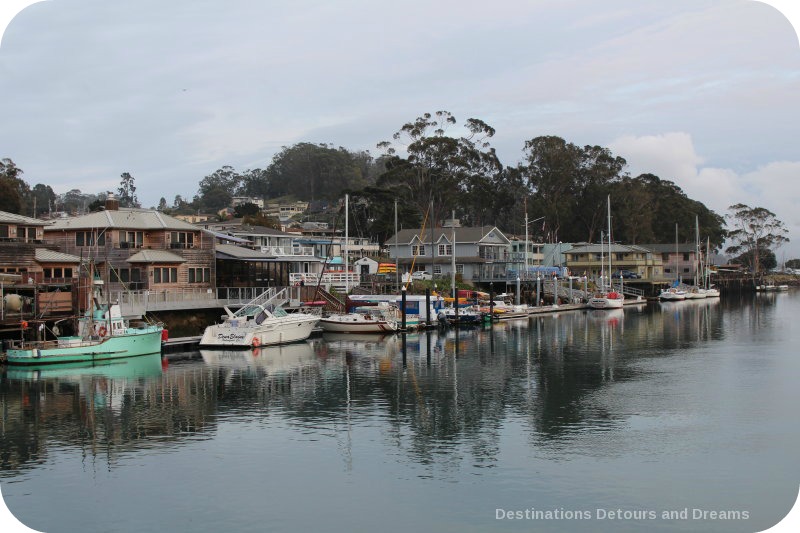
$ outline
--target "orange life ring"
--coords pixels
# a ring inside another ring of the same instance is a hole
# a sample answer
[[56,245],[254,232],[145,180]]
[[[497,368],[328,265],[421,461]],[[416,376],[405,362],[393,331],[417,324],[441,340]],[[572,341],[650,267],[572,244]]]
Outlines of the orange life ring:
[[23,320],[22,322],[21,320],[21,328],[23,329],[27,329],[28,327],[28,322]]
[[252,341],[252,346],[257,348],[258,347],[259,347],[261,343],[259,337],[254,337]]
[[105,326],[101,326],[98,331],[98,335],[102,337],[105,337],[107,333],[107,330]]

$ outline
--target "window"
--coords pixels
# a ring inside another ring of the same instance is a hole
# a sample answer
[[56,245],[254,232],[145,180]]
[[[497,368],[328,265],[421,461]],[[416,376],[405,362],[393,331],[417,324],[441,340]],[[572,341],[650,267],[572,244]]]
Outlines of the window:
[[617,253],[616,252],[615,257],[617,261],[621,261],[625,259],[625,254],[623,253]]
[[47,267],[43,269],[43,274],[44,278],[64,278],[64,279],[73,277],[73,269],[70,267]]
[[157,284],[162,283],[177,283],[177,267],[155,267],[153,270],[153,282]]
[[141,248],[143,245],[143,231],[127,231],[123,230],[119,232],[119,248]]
[[462,264],[457,264],[456,267],[456,273],[459,274],[463,274],[464,269],[464,265]]
[[440,256],[452,256],[453,252],[453,248],[452,245],[448,244],[439,244],[438,247],[437,254]]
[[667,253],[662,253],[662,262],[668,262],[669,260],[669,254]]
[[138,268],[121,268],[117,269],[112,269],[111,274],[111,281],[125,284],[132,283],[137,283],[141,282],[141,270]]
[[188,232],[171,232],[171,241],[170,248],[177,249],[194,248],[194,233]]
[[96,244],[101,246],[105,245],[105,233],[101,232],[95,240],[95,232],[91,231],[80,231],[76,232],[76,239],[75,243],[77,247],[90,246],[94,246],[96,242]]
[[189,283],[206,283],[210,282],[210,268],[206,267],[198,267],[194,268],[188,268],[188,279]]
[[36,239],[36,227],[29,227],[17,226],[17,238],[24,241],[32,240]]
[[671,268],[669,267],[665,267],[663,270],[665,274],[668,274],[672,272]]
[[0,225],[0,238],[9,238],[9,226],[7,225]]
[[434,265],[433,269],[433,273],[438,275],[442,274],[442,270],[441,265]]
[[426,252],[425,251],[425,246],[423,245],[412,245],[411,250],[412,248],[412,256],[424,256]]
[[685,261],[689,261],[690,257],[690,254],[688,253],[684,253],[683,256],[683,260]]

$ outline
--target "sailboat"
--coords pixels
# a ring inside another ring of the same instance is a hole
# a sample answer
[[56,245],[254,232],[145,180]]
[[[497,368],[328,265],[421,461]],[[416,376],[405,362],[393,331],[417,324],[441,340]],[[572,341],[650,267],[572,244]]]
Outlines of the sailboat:
[[[603,259],[603,239],[601,233],[601,286],[599,292],[589,300],[589,306],[594,309],[619,309],[623,307],[624,301],[624,294],[614,291],[612,282],[610,287],[606,287],[605,282],[605,263]],[[611,247],[612,243],[611,234],[611,224],[610,195],[607,200],[608,222],[608,241],[609,281],[612,270],[611,260],[612,256]]]
[[699,223],[697,215],[696,218],[696,232],[695,255],[695,284],[687,287],[685,298],[688,299],[701,299],[706,298],[706,290],[702,287],[700,285],[699,275],[701,266],[699,238]]
[[710,256],[710,238],[707,238],[706,255],[705,259],[704,272],[704,285],[707,298],[720,297],[720,291],[716,288],[711,285],[710,280],[710,270],[709,266]]
[[678,226],[676,222],[675,233],[675,268],[676,278],[671,287],[661,290],[659,297],[660,301],[682,301],[686,299],[686,291],[680,287],[681,283],[680,277],[678,275],[678,259],[679,255],[678,244]]
[[[400,327],[401,317],[397,307],[384,302],[376,307],[365,307],[356,312],[349,309],[344,313],[336,313],[324,315],[319,321],[319,325],[324,332],[349,333],[389,333],[397,331]],[[349,230],[348,222],[349,212],[349,195],[345,194],[345,244],[343,252],[346,278],[346,296],[350,290],[350,275],[348,262]]]

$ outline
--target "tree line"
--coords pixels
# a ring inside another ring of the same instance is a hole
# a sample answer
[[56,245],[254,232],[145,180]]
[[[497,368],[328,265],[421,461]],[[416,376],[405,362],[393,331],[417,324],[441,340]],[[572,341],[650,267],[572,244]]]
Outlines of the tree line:
[[[495,225],[508,234],[524,235],[527,213],[529,239],[547,242],[598,242],[606,227],[607,198],[611,198],[612,240],[632,244],[676,242],[689,243],[695,242],[695,221],[699,222],[700,236],[718,251],[727,237],[733,240],[729,252],[740,255],[750,253],[752,263],[759,263],[753,250],[769,250],[789,240],[782,224],[767,209],[732,206],[727,218],[707,208],[702,202],[689,198],[676,183],[648,172],[634,177],[626,173],[627,160],[598,145],[579,146],[553,134],[524,141],[520,163],[504,166],[490,142],[496,130],[482,120],[471,118],[460,125],[450,112],[426,113],[403,125],[387,140],[376,144],[377,154],[328,145],[303,142],[281,149],[264,167],[239,171],[226,165],[199,180],[197,193],[191,200],[177,195],[171,205],[162,197],[157,208],[168,213],[215,212],[230,205],[233,196],[306,201],[323,216],[336,217],[341,211],[337,206],[345,193],[350,194],[350,233],[384,242],[394,233],[395,211],[400,228],[439,225],[454,213],[464,226]],[[5,158],[0,169],[0,210],[29,213],[34,197],[40,214],[44,203],[54,198],[51,187],[37,184],[32,190],[19,178],[22,172]],[[133,176],[123,173],[119,191],[121,205],[138,206]],[[761,237],[751,235],[741,217],[759,217],[767,229]],[[80,191],[71,191],[64,196],[78,201]],[[727,231],[726,223],[731,222],[734,229]],[[20,192],[13,201],[12,190]]]

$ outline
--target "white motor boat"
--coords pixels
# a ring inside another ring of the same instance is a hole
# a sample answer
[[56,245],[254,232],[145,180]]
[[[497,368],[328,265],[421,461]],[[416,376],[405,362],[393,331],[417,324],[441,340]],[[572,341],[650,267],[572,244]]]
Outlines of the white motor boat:
[[307,339],[320,319],[320,316],[300,312],[288,313],[280,306],[280,296],[268,291],[233,313],[225,306],[226,315],[221,323],[209,326],[205,330],[199,344],[200,347],[247,348],[291,343]]
[[589,306],[594,309],[619,309],[623,307],[624,303],[624,296],[622,293],[611,291],[613,292],[601,293],[597,294],[589,300]]

